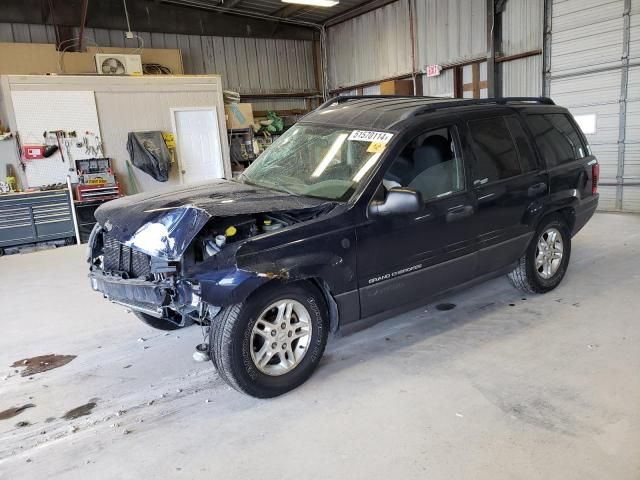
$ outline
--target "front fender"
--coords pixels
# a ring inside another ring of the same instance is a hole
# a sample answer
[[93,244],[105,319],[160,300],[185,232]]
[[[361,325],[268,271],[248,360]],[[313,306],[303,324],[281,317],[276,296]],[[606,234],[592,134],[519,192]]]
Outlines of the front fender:
[[191,278],[200,284],[201,294],[202,300],[208,304],[223,307],[242,302],[256,289],[274,277],[268,275],[244,270],[234,267],[226,269],[195,274]]

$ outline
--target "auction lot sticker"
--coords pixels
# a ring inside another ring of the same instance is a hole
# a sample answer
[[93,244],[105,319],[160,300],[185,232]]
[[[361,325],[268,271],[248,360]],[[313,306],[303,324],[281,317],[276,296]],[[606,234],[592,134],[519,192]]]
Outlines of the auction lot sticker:
[[373,142],[384,144],[388,143],[392,138],[393,134],[385,132],[368,131],[360,130],[355,130],[349,135],[348,140],[352,141],[356,141]]

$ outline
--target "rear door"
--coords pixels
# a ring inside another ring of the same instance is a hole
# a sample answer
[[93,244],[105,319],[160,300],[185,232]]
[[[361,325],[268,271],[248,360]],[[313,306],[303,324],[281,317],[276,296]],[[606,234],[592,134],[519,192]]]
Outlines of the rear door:
[[477,212],[475,216],[474,228],[478,243],[478,274],[483,275],[508,267],[523,254],[530,240],[532,234],[528,213],[547,196],[549,187],[547,176],[538,163],[518,115],[514,113],[498,115],[487,112],[486,116],[475,114],[466,120],[466,143],[472,163],[471,183],[477,202]]
[[525,122],[531,131],[535,146],[550,172],[550,189],[552,200],[561,200],[560,196],[571,197],[574,191],[578,191],[581,197],[590,196],[592,191],[590,160],[596,160],[591,154],[587,145],[583,141],[572,118],[566,112],[536,112],[532,108],[532,112],[524,115]]

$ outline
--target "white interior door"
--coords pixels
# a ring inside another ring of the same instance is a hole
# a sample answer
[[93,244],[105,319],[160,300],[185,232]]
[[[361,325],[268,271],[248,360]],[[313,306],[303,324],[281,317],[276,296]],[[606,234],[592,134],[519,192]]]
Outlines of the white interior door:
[[223,159],[219,131],[216,107],[207,107],[205,108],[176,108],[172,109],[173,126],[176,142],[178,161],[180,168],[181,183],[191,183],[211,179],[224,177]]

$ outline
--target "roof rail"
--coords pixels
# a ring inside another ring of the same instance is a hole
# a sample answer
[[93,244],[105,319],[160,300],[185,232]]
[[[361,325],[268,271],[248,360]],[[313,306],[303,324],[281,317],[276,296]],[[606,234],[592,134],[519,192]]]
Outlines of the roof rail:
[[480,104],[505,104],[515,102],[529,102],[550,105],[556,105],[549,97],[509,97],[495,98],[473,99],[451,99],[447,100],[446,97],[420,96],[375,95],[347,95],[334,97],[323,103],[318,109],[322,109],[351,100],[364,99],[411,99],[440,100],[436,102],[426,103],[416,111],[412,112],[411,116],[415,116],[429,111],[456,106],[463,106]]
[[443,97],[423,96],[411,96],[389,95],[344,95],[342,96],[337,96],[333,97],[326,101],[317,108],[318,110],[326,108],[330,106],[338,104],[343,103],[350,100],[369,99],[438,99]]
[[410,116],[415,116],[432,111],[451,107],[490,104],[504,105],[517,102],[527,102],[548,105],[556,105],[549,97],[503,97],[501,98],[465,99],[461,99],[448,101],[435,102],[430,104],[426,104],[411,113]]

